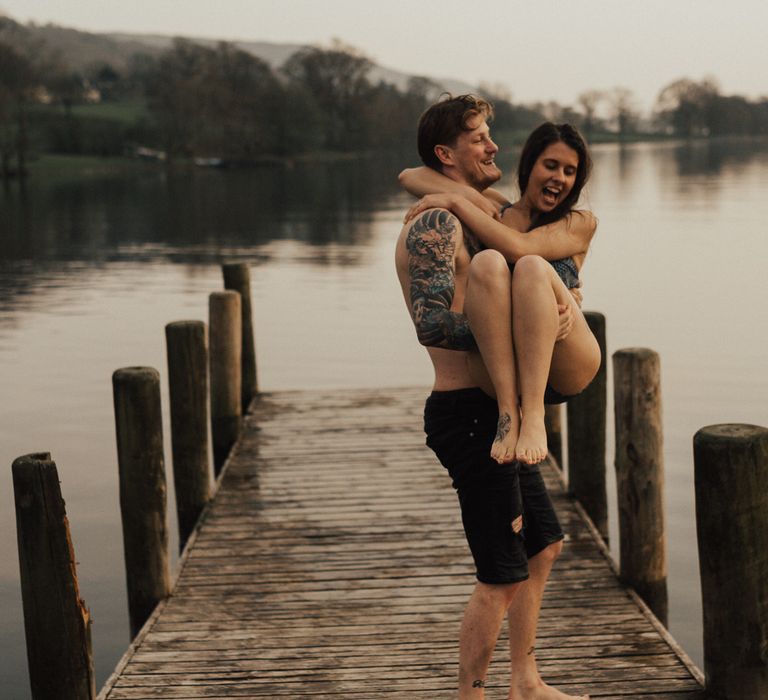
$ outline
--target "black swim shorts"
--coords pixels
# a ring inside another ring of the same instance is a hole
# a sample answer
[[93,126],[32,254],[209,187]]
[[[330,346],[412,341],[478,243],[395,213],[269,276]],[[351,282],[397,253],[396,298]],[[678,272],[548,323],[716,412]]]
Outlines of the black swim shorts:
[[[496,433],[498,415],[497,402],[477,387],[452,391],[434,392],[427,399],[424,413],[426,442],[449,473],[458,496],[465,533],[475,563],[478,581],[491,584],[514,583],[528,578],[528,559],[536,555],[549,545],[562,539],[563,533],[543,481],[538,465],[526,465],[516,462],[500,465],[490,457],[490,449]],[[517,533],[512,524],[522,514],[523,529]]]

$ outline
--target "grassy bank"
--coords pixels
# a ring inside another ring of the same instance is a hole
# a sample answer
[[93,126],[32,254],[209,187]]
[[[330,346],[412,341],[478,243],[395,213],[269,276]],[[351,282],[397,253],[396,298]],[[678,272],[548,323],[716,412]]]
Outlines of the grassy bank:
[[76,105],[71,108],[71,115],[78,118],[107,120],[116,122],[125,125],[131,125],[142,119],[148,118],[149,115],[145,101],[141,99],[133,99],[124,101],[104,102],[96,104],[90,104]]

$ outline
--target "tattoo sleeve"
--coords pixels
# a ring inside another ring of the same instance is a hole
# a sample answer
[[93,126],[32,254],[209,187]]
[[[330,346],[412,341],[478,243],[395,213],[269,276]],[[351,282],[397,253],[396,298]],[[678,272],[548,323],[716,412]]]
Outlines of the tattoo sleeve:
[[466,316],[450,309],[455,292],[454,254],[456,245],[457,221],[454,215],[445,210],[428,210],[412,224],[407,234],[406,245],[409,255],[410,292],[411,312],[419,341],[422,345],[455,350],[468,350],[476,347]]

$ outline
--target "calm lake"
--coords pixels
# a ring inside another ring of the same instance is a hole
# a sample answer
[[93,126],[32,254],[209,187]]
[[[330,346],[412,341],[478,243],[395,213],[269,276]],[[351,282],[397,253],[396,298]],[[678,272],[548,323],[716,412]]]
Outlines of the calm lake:
[[[81,173],[55,172],[30,180],[24,192],[15,184],[0,192],[0,580],[0,695],[8,700],[29,699],[10,465],[15,456],[49,450],[57,463],[77,557],[81,592],[92,612],[97,685],[102,685],[129,643],[111,387],[111,372],[123,366],[148,365],[160,369],[167,415],[164,325],[178,319],[206,319],[208,293],[222,287],[220,265],[225,260],[251,263],[259,377],[262,390],[325,387],[429,386],[432,369],[412,330],[395,278],[392,249],[410,198],[397,189],[396,174],[405,163],[370,160],[228,172],[199,170],[169,174],[148,165],[117,169],[104,165]],[[600,224],[583,272],[585,308],[606,314],[608,353],[627,346],[649,346],[661,355],[665,438],[666,498],[671,632],[697,662],[702,665],[700,596],[694,513],[692,435],[702,426],[729,421],[768,425],[766,262],[768,258],[768,143],[721,143],[609,145],[594,147],[595,171],[584,203],[599,215]],[[499,159],[506,174],[499,188],[511,194],[515,152],[511,149]],[[615,503],[611,504],[612,545],[618,542]],[[609,423],[608,463],[613,460],[612,427]],[[171,530],[175,529],[175,508],[170,491]],[[616,488],[609,465],[609,497]]]

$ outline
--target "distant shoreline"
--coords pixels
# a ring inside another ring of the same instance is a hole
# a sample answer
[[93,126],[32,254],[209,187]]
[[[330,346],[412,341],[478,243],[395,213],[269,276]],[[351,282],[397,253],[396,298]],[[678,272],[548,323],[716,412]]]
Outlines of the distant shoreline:
[[[160,160],[150,161],[133,156],[105,156],[41,153],[29,160],[28,167],[30,177],[69,174],[93,175],[98,176],[120,171],[141,171],[156,172],[162,168],[177,172],[193,172],[211,170],[243,170],[268,167],[291,167],[304,164],[346,162],[369,159],[388,159],[402,157],[404,165],[409,157],[415,158],[415,152],[410,144],[397,151],[357,151],[343,152],[320,150],[293,156],[264,156],[248,162],[226,163],[207,165],[196,163],[194,158],[177,159],[168,165]],[[671,135],[641,134],[620,138],[610,134],[598,134],[589,139],[590,145],[657,143],[661,142],[685,144],[718,143],[764,143],[768,140],[767,136],[723,136],[713,137],[699,136],[686,139]],[[506,150],[519,147],[524,141],[528,132],[499,130],[493,136]]]

